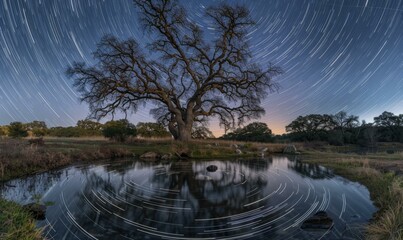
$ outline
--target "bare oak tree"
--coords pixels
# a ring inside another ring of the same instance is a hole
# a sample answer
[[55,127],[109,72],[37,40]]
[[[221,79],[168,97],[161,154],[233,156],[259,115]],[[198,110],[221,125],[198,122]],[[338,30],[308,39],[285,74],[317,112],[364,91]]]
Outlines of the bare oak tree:
[[211,117],[217,117],[220,121],[220,125],[228,129],[240,124],[247,120],[260,117],[264,112],[260,101],[269,93],[279,88],[272,78],[281,73],[281,69],[270,64],[264,67],[252,62],[252,58],[246,38],[247,30],[255,24],[250,17],[249,11],[244,6],[232,6],[224,4],[207,8],[206,15],[210,20],[215,36],[207,38],[199,25],[190,21],[183,7],[173,0],[134,0],[134,5],[138,9],[141,23],[153,41],[147,45],[149,52],[144,53],[142,48],[135,39],[119,40],[112,36],[105,36],[100,42],[94,56],[98,63],[89,67],[82,63],[74,63],[66,72],[75,79],[75,84],[82,97],[82,101],[89,103],[91,117],[99,119],[109,114],[113,114],[117,111],[136,111],[140,105],[150,102],[156,107],[149,112],[161,123],[167,126],[175,139],[186,141],[190,139],[192,127],[195,122],[205,122]]

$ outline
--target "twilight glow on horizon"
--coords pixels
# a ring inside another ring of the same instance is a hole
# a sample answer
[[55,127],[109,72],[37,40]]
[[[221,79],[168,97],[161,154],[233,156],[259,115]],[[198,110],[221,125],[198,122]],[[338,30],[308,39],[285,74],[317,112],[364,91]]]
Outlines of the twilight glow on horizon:
[[[283,68],[284,73],[275,79],[281,86],[279,92],[270,94],[261,102],[266,110],[265,117],[255,120],[267,123],[274,133],[283,133],[285,126],[300,115],[314,114],[334,114],[341,111],[360,116],[360,120],[371,122],[384,111],[403,114],[403,0],[225,0],[180,0],[188,11],[189,20],[197,23],[206,33],[215,34],[204,17],[204,10],[208,6],[222,2],[246,5],[257,24],[249,31],[248,38],[254,62],[264,65],[272,63]],[[131,0],[0,0],[0,126],[14,121],[27,122],[35,120],[45,121],[50,127],[74,125],[89,114],[88,105],[79,102],[79,95],[72,85],[73,81],[65,75],[68,65],[75,61],[93,64],[92,52],[103,35],[112,34],[121,39],[132,37],[144,46],[151,41],[147,33],[141,27]],[[127,117],[132,123],[154,121],[149,114],[150,105]],[[220,136],[224,131],[218,127],[218,121],[211,119],[210,126],[216,136]]]

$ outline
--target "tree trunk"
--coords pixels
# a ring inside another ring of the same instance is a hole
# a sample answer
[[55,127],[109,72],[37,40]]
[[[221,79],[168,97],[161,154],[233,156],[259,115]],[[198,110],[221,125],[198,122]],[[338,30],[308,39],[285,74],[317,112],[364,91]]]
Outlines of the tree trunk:
[[174,138],[176,140],[177,140],[179,136],[178,135],[178,129],[174,121],[170,121],[168,125],[168,129]]
[[178,136],[177,140],[182,141],[190,141],[191,139],[191,133],[192,127],[190,126],[191,127],[187,126],[190,124],[184,125],[182,125],[178,124]]
[[168,124],[168,128],[175,140],[184,141],[190,141],[192,137],[191,138],[191,133],[193,125],[193,116],[191,111],[188,111],[188,113],[185,119],[181,117],[183,115],[179,113],[171,116],[171,120]]
[[183,141],[187,141],[191,140],[191,132],[192,128],[190,124],[190,128],[188,123],[186,126],[185,124],[177,124],[171,123],[168,125],[168,129],[174,138],[176,140]]

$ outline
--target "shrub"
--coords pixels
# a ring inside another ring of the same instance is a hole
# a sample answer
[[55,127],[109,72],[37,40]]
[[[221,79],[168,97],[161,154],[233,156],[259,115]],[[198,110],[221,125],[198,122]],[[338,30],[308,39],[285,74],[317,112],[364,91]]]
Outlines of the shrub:
[[136,136],[136,129],[134,125],[130,123],[125,119],[120,119],[122,120],[113,121],[109,121],[105,123],[103,131],[102,131],[104,136],[110,139],[120,142],[124,142],[130,136]]
[[22,123],[20,122],[12,122],[8,128],[8,135],[11,137],[16,138],[27,137],[28,135],[28,133],[26,129]]
[[50,136],[61,137],[80,137],[80,132],[78,128],[77,127],[73,127],[69,126],[71,127],[54,127],[50,129],[49,130],[49,134]]
[[329,144],[337,146],[341,146],[345,144],[344,143],[343,134],[341,132],[337,131],[335,131],[331,132],[328,136],[328,140]]
[[136,125],[137,134],[143,137],[149,138],[154,137],[158,137],[156,138],[163,137],[171,137],[171,135],[163,125],[159,123],[147,122],[141,122]]

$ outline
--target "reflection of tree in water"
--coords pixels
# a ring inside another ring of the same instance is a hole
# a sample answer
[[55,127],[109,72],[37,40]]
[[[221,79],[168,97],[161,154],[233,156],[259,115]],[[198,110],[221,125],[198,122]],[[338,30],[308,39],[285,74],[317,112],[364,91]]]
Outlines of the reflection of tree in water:
[[[68,196],[77,201],[69,201],[65,200],[68,204],[68,211],[72,213],[79,224],[82,227],[87,231],[95,236],[99,235],[99,237],[114,236],[118,234],[119,226],[121,226],[124,221],[113,216],[117,209],[110,205],[108,205],[106,201],[111,201],[111,196],[116,196],[119,190],[124,187],[124,182],[123,180],[125,173],[122,174],[118,177],[114,176],[114,171],[108,172],[103,171],[101,172],[91,171],[90,169],[84,168],[81,172],[84,177],[85,175],[85,184],[82,189],[82,191],[76,191],[74,196]],[[81,231],[77,228],[72,228],[69,230],[76,234],[80,234]],[[68,221],[72,222],[68,215],[64,215]],[[56,238],[61,236],[55,236]]]
[[[262,198],[263,191],[259,191],[267,186],[267,179],[264,175],[270,165],[270,161],[247,160],[249,161],[174,162],[164,165],[155,163],[137,162],[132,168],[122,172],[114,169],[113,165],[108,165],[108,171],[101,174],[93,172],[86,174],[86,180],[83,192],[86,198],[81,194],[78,204],[82,216],[89,216],[80,220],[88,232],[99,232],[97,224],[111,229],[111,224],[116,231],[129,235],[127,230],[134,229],[125,219],[153,227],[163,232],[174,233],[181,233],[186,235],[194,235],[195,227],[210,227],[228,223],[231,219],[225,217],[250,211],[261,205],[244,206]],[[219,170],[210,174],[205,168],[212,164],[217,165]],[[144,174],[141,182],[134,180],[142,169]],[[94,207],[101,210],[101,217],[97,216],[97,212]],[[112,201],[116,207],[105,202]],[[111,236],[117,232],[110,232]],[[223,232],[222,235],[231,234]]]
[[295,158],[293,159],[289,159],[288,164],[288,168],[295,170],[297,172],[303,176],[305,176],[309,177],[313,179],[319,179],[330,178],[334,176],[333,172],[331,170],[317,164],[310,164],[301,162],[299,159]]
[[17,179],[11,180],[0,185],[0,195],[5,198],[11,200],[19,202],[23,204],[34,201],[34,195],[41,196],[43,195],[61,179],[63,175],[67,175],[68,170],[56,170],[44,173],[31,176],[24,178]]
[[[154,162],[131,161],[89,166],[73,167],[51,173],[45,173],[24,179],[7,182],[17,187],[5,187],[6,198],[24,202],[27,195],[47,193],[45,200],[55,201],[55,205],[48,208],[47,217],[53,226],[45,228],[49,237],[55,239],[74,238],[70,231],[82,239],[89,239],[84,230],[100,239],[125,239],[122,235],[134,239],[154,238],[156,233],[172,239],[179,237],[222,238],[237,237],[241,240],[244,233],[256,239],[283,239],[300,233],[298,228],[283,230],[311,207],[309,201],[305,203],[304,191],[300,191],[297,196],[291,178],[299,177],[289,171],[294,170],[304,176],[319,179],[333,176],[330,171],[317,165],[303,164],[296,159],[276,158],[272,160],[174,162],[169,164]],[[324,189],[330,181],[318,181],[308,186],[302,181],[301,190],[311,187]],[[329,188],[332,195],[340,193],[344,188]],[[215,172],[206,171],[209,165],[218,166]],[[341,202],[332,201],[333,207],[342,206]],[[314,193],[309,199],[317,198]],[[344,180],[336,178],[335,182]],[[321,195],[321,191],[313,191]],[[365,209],[359,213],[365,214]],[[337,209],[337,216],[341,212]]]
[[120,174],[125,174],[130,170],[134,168],[138,169],[147,168],[145,167],[149,168],[151,167],[156,163],[148,162],[140,162],[142,161],[136,162],[125,160],[121,160],[123,161],[118,161],[110,163],[109,162],[106,166],[105,164],[105,170],[109,172],[114,172]]
[[[263,186],[268,183],[261,173],[268,169],[268,165],[259,165],[258,169],[255,161],[241,162],[232,162],[228,161],[224,162],[213,161],[211,162],[178,162],[171,165],[168,170],[168,176],[163,174],[159,175],[154,175],[151,182],[159,188],[171,190],[164,196],[173,199],[186,199],[189,201],[176,201],[177,206],[186,209],[190,208],[193,211],[183,210],[179,215],[186,219],[176,219],[184,223],[191,223],[194,218],[201,219],[216,218],[240,213],[249,210],[244,205],[260,197],[258,193],[251,198],[247,198],[247,193],[254,188]],[[211,164],[218,165],[218,170],[210,174],[205,168]],[[175,194],[174,191],[180,191],[180,194]]]

